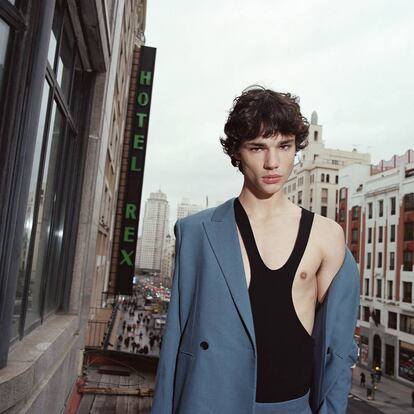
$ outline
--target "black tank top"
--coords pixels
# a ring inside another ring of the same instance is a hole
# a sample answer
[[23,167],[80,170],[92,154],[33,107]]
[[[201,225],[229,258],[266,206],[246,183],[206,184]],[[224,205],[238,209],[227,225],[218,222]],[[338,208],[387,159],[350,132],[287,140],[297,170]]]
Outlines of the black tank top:
[[303,396],[310,388],[312,372],[314,341],[300,321],[294,308],[291,294],[294,277],[307,244],[313,220],[314,213],[302,207],[299,229],[293,250],[287,261],[281,268],[274,270],[269,269],[262,260],[258,250],[247,214],[237,197],[234,203],[236,221],[244,243],[250,263],[251,279],[249,287],[249,294],[255,332],[257,352],[257,370],[256,401],[265,403],[285,401]]

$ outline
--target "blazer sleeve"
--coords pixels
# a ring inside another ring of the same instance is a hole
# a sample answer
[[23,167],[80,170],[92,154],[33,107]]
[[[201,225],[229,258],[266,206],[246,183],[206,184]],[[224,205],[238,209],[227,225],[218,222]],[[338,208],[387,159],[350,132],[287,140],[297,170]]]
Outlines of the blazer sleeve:
[[345,361],[344,366],[337,379],[334,385],[326,396],[323,404],[321,408],[318,412],[318,414],[347,414],[348,399],[348,395],[350,391],[352,383],[352,365],[358,360],[358,347],[355,342],[355,340],[352,340],[352,349]]
[[[335,339],[335,346],[330,350],[333,354],[330,359],[331,363],[326,364],[326,370],[324,374],[327,378],[336,378],[332,384],[327,384],[328,390],[318,414],[347,414],[348,397],[352,383],[352,367],[356,362],[358,358],[358,347],[354,338],[355,328],[357,323],[360,300],[360,277],[358,267],[352,255],[350,265],[344,273],[344,277],[338,280],[338,285],[335,291],[335,306],[329,309],[333,314],[330,320],[333,327],[333,336]],[[344,348],[341,344],[347,344]]]
[[181,241],[180,218],[175,222],[174,231],[176,237],[175,254],[175,266],[173,275],[169,306],[166,320],[157,370],[155,388],[151,414],[171,414],[173,405],[174,377],[175,373],[176,361],[182,330],[180,323],[180,301],[179,288],[180,266],[180,251]]

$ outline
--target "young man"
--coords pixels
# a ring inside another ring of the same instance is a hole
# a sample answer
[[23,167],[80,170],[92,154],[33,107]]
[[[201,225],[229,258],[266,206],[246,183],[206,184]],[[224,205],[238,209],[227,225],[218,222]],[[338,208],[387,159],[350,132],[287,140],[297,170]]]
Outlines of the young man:
[[224,129],[227,137],[220,139],[224,150],[243,174],[244,182],[240,195],[215,208],[211,208],[177,221],[175,226],[176,242],[176,258],[171,298],[157,374],[152,414],[310,414],[345,414],[351,379],[351,367],[357,359],[357,347],[353,339],[359,302],[359,274],[354,258],[346,246],[342,228],[335,222],[294,204],[284,195],[283,188],[292,171],[296,152],[307,145],[308,123],[302,116],[295,97],[255,86],[243,92],[235,101]]

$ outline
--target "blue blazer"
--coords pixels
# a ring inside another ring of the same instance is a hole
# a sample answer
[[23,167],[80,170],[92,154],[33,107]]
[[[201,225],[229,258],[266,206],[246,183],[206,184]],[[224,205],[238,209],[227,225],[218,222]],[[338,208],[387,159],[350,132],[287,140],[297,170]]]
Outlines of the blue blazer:
[[[256,349],[253,320],[237,231],[232,198],[217,207],[208,209],[177,221],[174,228],[176,239],[176,255],[170,302],[157,372],[152,414],[253,414],[256,384]],[[353,256],[347,246],[344,262],[334,278],[316,315],[312,334],[315,344],[313,375],[310,396],[310,403],[313,414],[345,414],[351,382],[351,366],[357,361],[357,347],[354,338],[359,302],[359,272]]]

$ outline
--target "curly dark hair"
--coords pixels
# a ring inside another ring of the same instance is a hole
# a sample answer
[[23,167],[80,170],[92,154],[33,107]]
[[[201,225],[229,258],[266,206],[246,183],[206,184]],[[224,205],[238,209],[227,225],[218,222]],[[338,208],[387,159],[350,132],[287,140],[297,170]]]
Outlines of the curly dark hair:
[[220,142],[225,153],[230,156],[232,165],[238,168],[243,173],[242,167],[240,162],[234,158],[234,154],[238,151],[243,142],[254,139],[259,136],[265,137],[269,137],[280,133],[284,135],[294,135],[296,152],[306,147],[308,144],[307,135],[308,137],[309,124],[306,118],[301,115],[298,97],[287,93],[282,93],[267,89],[259,85],[254,85],[245,89],[240,96],[235,98],[226,123],[224,128],[225,138],[220,138]]

